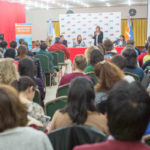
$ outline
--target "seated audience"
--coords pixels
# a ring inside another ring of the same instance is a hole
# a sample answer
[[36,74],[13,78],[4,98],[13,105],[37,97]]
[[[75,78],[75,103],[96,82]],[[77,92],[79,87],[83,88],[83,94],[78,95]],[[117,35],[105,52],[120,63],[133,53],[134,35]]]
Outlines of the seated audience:
[[47,50],[47,44],[44,42],[42,42],[40,46],[40,51],[36,54],[39,54],[40,56],[40,54],[48,56],[49,60],[49,66],[50,68],[49,67],[51,74],[54,70],[53,59],[53,56],[50,51],[49,53]]
[[122,71],[115,65],[111,63],[107,62],[105,61],[106,60],[102,61],[95,66],[95,73],[98,79],[98,82],[96,86],[95,87],[96,94],[95,101],[96,104],[99,105],[102,103],[100,102],[106,101],[108,96],[108,92],[112,89],[115,84],[121,80],[125,79],[124,78],[124,74],[123,71]]
[[36,53],[40,51],[40,41],[38,40],[36,41],[35,42],[35,48],[33,49],[32,50],[33,53]]
[[71,60],[68,58],[70,58],[70,54],[68,48],[66,47],[62,44],[61,45],[60,38],[61,37],[56,37],[55,39],[55,43],[50,47],[48,51],[53,52],[54,52],[58,50],[63,51],[65,55],[65,64],[67,65],[66,70],[67,73],[71,73],[71,68],[72,70],[71,65]]
[[66,46],[67,48],[68,46],[67,39],[66,41],[63,34],[62,36],[61,34],[60,39],[60,43]]
[[31,78],[26,76],[21,76],[19,80],[15,80],[12,84],[13,87],[19,92],[19,96],[22,103],[26,105],[28,109],[28,115],[35,119],[39,121],[43,126],[46,125],[46,121],[44,117],[44,112],[42,107],[38,104],[33,102],[33,100],[35,92],[36,86],[34,82]]
[[17,42],[13,40],[13,41],[10,42],[10,48],[11,48],[15,50],[15,56],[19,55],[18,54],[17,49]]
[[0,105],[0,123],[1,121],[0,130],[0,149],[3,150],[28,150],[53,150],[51,142],[49,140],[45,134],[41,132],[26,126],[28,122],[27,115],[27,110],[25,105],[21,103],[17,93],[15,89],[9,86],[5,85],[0,85],[0,98],[1,96]]
[[33,57],[34,56],[31,50],[29,50],[28,43],[24,41],[22,44],[23,46],[24,44],[27,48],[28,54],[27,55],[31,57]]
[[11,48],[8,48],[5,53],[4,56],[6,58],[10,58],[15,59],[16,53],[15,49]]
[[19,39],[19,45],[21,45],[26,41],[24,39]]
[[10,85],[13,81],[18,79],[19,77],[19,73],[18,75],[17,69],[14,63],[13,59],[7,58],[1,58],[0,61],[0,84],[5,84]]
[[20,60],[26,57],[28,57],[28,51],[26,46],[24,45],[20,45],[17,50],[18,51],[18,55],[15,60]]
[[118,39],[112,43],[116,44],[115,45],[115,46],[124,47],[126,46],[126,43],[124,35],[120,35],[119,39]]
[[7,41],[3,40],[0,45],[0,46],[3,50],[3,55],[4,55],[7,49],[8,44]]
[[96,108],[94,104],[95,95],[94,88],[92,83],[89,79],[81,77],[78,77],[72,81],[69,88],[68,99],[67,105],[63,109],[56,111],[56,112],[53,117],[49,131],[51,131],[55,129],[61,128],[75,124],[86,125],[95,127],[100,130],[104,133],[108,135],[109,134],[107,126],[107,119],[102,114],[98,113]]
[[103,42],[105,43],[103,43],[106,51],[105,52],[105,56],[104,54],[105,58],[111,59],[112,57],[113,56],[117,54],[117,52],[114,48],[113,43],[110,39],[108,39]]
[[[113,56],[111,60],[109,61],[119,67],[122,71],[123,70],[125,69],[127,65],[127,61],[125,57],[120,55],[115,55],[117,56]],[[127,76],[126,74],[124,79],[130,83],[135,81],[135,80],[132,76],[128,75]]]
[[34,70],[35,66],[33,61],[30,57],[26,57],[28,58],[25,58],[20,61],[19,62],[18,70],[21,77],[22,76],[27,76],[31,78],[35,81],[36,85],[40,92],[42,102],[42,106],[44,106],[45,91],[43,83],[41,79],[36,77],[35,74]]
[[132,73],[137,75],[141,78],[139,79],[142,80],[144,75],[144,73],[142,69],[138,67],[137,66],[137,56],[135,50],[136,49],[130,48],[126,48],[124,52],[123,51],[123,56],[126,58],[127,62],[127,66],[124,70],[124,72],[127,72]]
[[78,146],[73,150],[150,150],[150,146],[149,148],[143,141],[142,143],[142,137],[148,124],[150,115],[150,102],[149,97],[145,90],[144,89],[140,84],[135,82],[131,84],[130,84],[126,82],[120,82],[113,88],[109,94],[109,96],[107,102],[107,112],[108,124],[111,135],[112,135],[106,142],[89,145]]
[[101,61],[105,60],[104,59],[104,55],[98,50],[96,49],[92,51],[90,57],[90,62],[88,66],[86,67],[85,72],[85,73],[94,72],[95,65]]
[[147,63],[145,62],[150,61],[150,43],[148,46],[147,54],[148,55],[144,56],[143,61],[143,63]]
[[100,44],[97,46],[100,51],[104,56],[105,53],[105,48],[103,44]]
[[76,47],[74,48],[79,47],[86,47],[86,45],[84,41],[83,40],[81,35],[78,35],[77,38],[77,40],[74,40],[73,43],[73,47]]
[[82,77],[86,77],[90,79],[91,79],[91,77],[85,74],[84,75],[84,71],[87,65],[87,62],[85,56],[81,55],[77,55],[74,60],[73,67],[72,66],[73,73],[67,74],[63,76],[59,84],[59,86],[61,86],[69,83],[75,78],[80,76]]
[[99,50],[98,47],[94,46],[92,46],[88,47],[85,51],[85,56],[89,65],[90,62],[90,59],[92,51],[96,49]]

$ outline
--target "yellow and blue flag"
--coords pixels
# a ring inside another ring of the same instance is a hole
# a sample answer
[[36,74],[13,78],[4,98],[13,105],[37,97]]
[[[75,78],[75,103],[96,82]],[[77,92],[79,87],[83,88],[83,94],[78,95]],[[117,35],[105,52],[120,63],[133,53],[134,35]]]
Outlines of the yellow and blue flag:
[[130,21],[130,19],[128,19],[128,22],[126,27],[125,36],[125,40],[129,40],[130,39],[134,40],[134,37],[132,27]]

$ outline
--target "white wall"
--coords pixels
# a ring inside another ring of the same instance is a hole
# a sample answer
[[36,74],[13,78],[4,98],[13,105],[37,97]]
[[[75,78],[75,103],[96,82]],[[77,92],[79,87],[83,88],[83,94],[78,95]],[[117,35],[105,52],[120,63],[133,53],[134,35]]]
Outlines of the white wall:
[[[39,10],[27,10],[26,13],[26,22],[28,23],[32,23],[33,27],[33,40],[44,40],[46,39],[47,31],[47,21],[50,17],[51,18],[58,21],[59,19],[59,14],[63,14],[67,11],[64,9],[53,9],[46,11],[48,10],[37,9]],[[128,18],[128,13],[130,8],[128,7],[102,7],[98,8],[85,8],[73,9],[75,13],[89,13],[106,12],[121,12],[122,14],[122,19],[124,19]],[[147,18],[147,6],[136,6],[131,8],[135,8],[137,11],[136,19],[137,18]]]

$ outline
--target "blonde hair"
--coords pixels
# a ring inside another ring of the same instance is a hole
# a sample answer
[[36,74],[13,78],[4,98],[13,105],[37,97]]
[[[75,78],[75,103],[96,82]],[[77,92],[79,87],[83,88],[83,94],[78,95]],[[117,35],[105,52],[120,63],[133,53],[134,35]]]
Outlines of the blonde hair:
[[6,84],[10,85],[13,81],[18,79],[19,77],[19,75],[17,71],[16,67],[14,63],[14,60],[10,58],[4,58],[0,59],[0,84]]
[[99,50],[98,47],[95,46],[91,46],[87,48],[85,52],[85,55],[87,62],[90,62],[90,58],[92,51],[96,49]]

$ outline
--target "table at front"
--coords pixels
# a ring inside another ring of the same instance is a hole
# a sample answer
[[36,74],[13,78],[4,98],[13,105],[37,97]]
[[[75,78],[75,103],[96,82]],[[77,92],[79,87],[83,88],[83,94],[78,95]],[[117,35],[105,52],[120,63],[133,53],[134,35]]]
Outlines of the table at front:
[[[81,54],[84,55],[85,54],[85,50],[88,48],[68,48],[70,52],[70,60],[73,62],[76,56],[77,55]],[[115,47],[115,48],[117,51],[118,55],[120,55],[121,51],[125,48],[123,47]]]

